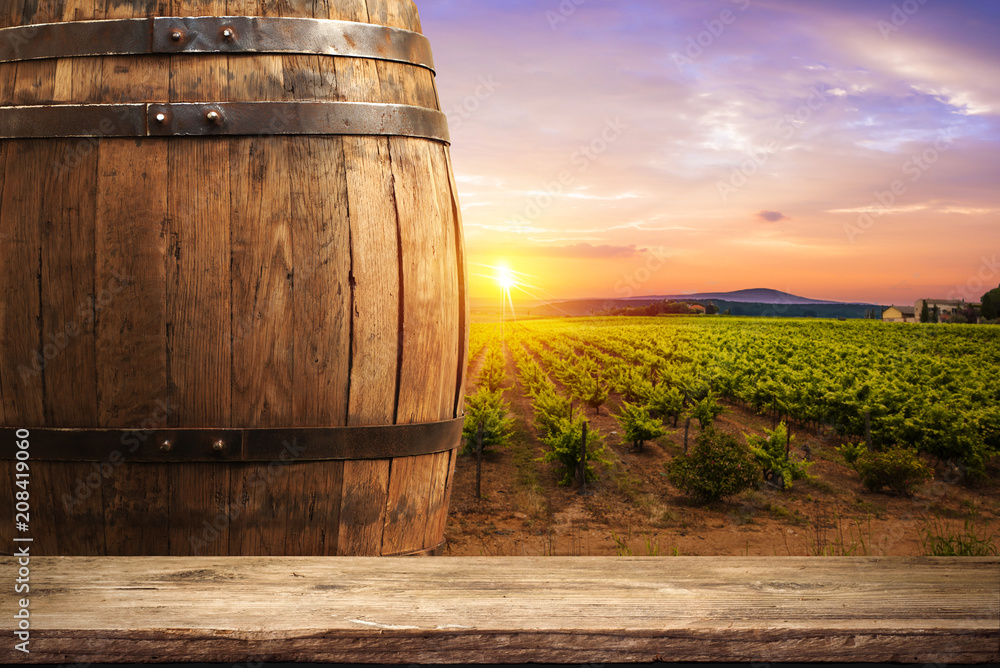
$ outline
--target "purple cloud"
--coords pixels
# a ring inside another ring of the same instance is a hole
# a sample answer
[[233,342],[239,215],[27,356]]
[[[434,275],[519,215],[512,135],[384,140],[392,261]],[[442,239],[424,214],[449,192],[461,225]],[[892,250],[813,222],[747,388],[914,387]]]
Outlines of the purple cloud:
[[758,219],[770,222],[778,222],[784,220],[790,220],[790,218],[781,212],[775,211],[762,210],[755,214]]

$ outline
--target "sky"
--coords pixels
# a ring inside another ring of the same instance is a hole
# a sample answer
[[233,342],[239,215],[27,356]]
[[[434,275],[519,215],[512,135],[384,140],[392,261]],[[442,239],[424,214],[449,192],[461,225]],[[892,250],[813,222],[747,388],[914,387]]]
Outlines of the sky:
[[496,267],[506,266],[524,287],[513,298],[600,298],[771,288],[819,299],[907,304],[924,297],[977,299],[1000,282],[1000,4],[970,0],[828,0],[821,2],[774,0],[417,0],[424,31],[433,44],[440,97],[451,126],[453,163],[464,217],[472,297],[487,298],[497,294]]

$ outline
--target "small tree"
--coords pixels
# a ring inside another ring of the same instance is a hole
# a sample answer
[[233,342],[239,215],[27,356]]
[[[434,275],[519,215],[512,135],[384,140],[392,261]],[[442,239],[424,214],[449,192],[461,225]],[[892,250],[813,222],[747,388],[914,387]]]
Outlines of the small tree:
[[765,479],[781,481],[781,488],[786,490],[791,488],[794,480],[808,478],[808,470],[812,463],[792,460],[789,455],[791,442],[785,422],[783,421],[773,430],[765,429],[766,437],[751,435],[746,435],[747,441],[751,451],[755,456],[762,468]]
[[702,430],[708,429],[712,427],[716,418],[724,412],[725,408],[716,401],[714,393],[709,392],[705,398],[692,405],[689,409],[689,416],[697,420]]
[[985,293],[981,298],[982,304],[981,314],[984,320],[995,320],[1000,318],[1000,287]]
[[658,438],[666,434],[661,422],[652,418],[647,407],[634,405],[627,402],[623,402],[622,414],[615,416],[620,426],[625,433],[625,440],[632,443],[635,448],[641,451],[645,442]]
[[500,390],[506,379],[505,361],[504,356],[498,349],[490,349],[486,356],[484,363],[478,378],[479,386],[484,388],[491,392],[496,392]]
[[941,314],[939,305],[935,305],[931,314],[931,322],[936,323],[940,323]]
[[535,418],[535,423],[541,433],[541,438],[552,434],[559,430],[562,420],[570,420],[572,415],[572,404],[570,400],[559,395],[552,391],[544,391],[533,394],[533,403]]
[[926,301],[926,299],[923,303],[920,314],[920,323],[926,323],[930,322],[930,310]]
[[674,386],[669,386],[664,382],[654,388],[650,396],[649,406],[652,411],[663,419],[669,417],[673,419],[673,426],[676,427],[679,418],[684,408],[684,394],[680,389]]
[[508,413],[509,405],[503,400],[502,391],[492,393],[483,387],[475,394],[466,398],[466,413],[463,428],[463,437],[465,441],[464,453],[474,452],[479,425],[483,424],[483,448],[484,452],[489,448],[507,445],[512,433],[513,418],[509,417]]
[[578,388],[579,396],[584,402],[594,410],[596,415],[599,415],[601,406],[605,403],[609,395],[608,388],[599,379],[588,374],[582,379]]
[[[541,439],[549,449],[541,458],[543,462],[557,462],[562,465],[565,474],[559,485],[570,485],[576,476],[580,466],[584,420],[582,416],[571,421],[566,419],[560,421],[557,429]],[[587,482],[597,478],[590,461],[596,461],[607,464],[603,457],[604,447],[599,433],[593,429],[587,429],[587,461],[585,469]]]
[[696,445],[688,456],[674,458],[665,465],[669,481],[686,493],[703,502],[710,502],[740,493],[756,486],[761,480],[760,468],[751,452],[730,435],[706,428],[699,436]]

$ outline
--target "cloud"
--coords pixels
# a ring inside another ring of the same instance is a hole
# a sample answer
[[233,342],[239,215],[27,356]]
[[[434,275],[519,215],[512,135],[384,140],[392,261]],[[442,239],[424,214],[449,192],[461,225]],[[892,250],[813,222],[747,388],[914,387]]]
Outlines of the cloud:
[[579,244],[556,246],[528,246],[521,248],[511,249],[508,254],[532,257],[545,257],[583,259],[615,259],[632,258],[649,251],[644,248],[640,249],[633,245],[624,246],[608,245],[594,245],[587,243],[577,243]]
[[775,211],[762,210],[755,214],[758,219],[770,222],[778,222],[784,220],[790,220],[790,218],[781,212]]

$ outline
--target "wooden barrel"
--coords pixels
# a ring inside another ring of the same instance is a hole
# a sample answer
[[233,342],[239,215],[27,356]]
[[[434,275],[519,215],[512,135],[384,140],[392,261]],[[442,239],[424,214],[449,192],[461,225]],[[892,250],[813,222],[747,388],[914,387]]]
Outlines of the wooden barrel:
[[13,536],[33,537],[33,555],[398,555],[430,553],[441,545],[461,428],[467,346],[466,277],[461,220],[429,48],[410,0],[11,0],[0,11],[0,376],[0,497],[28,487],[29,527],[0,522],[0,543],[9,554]]

